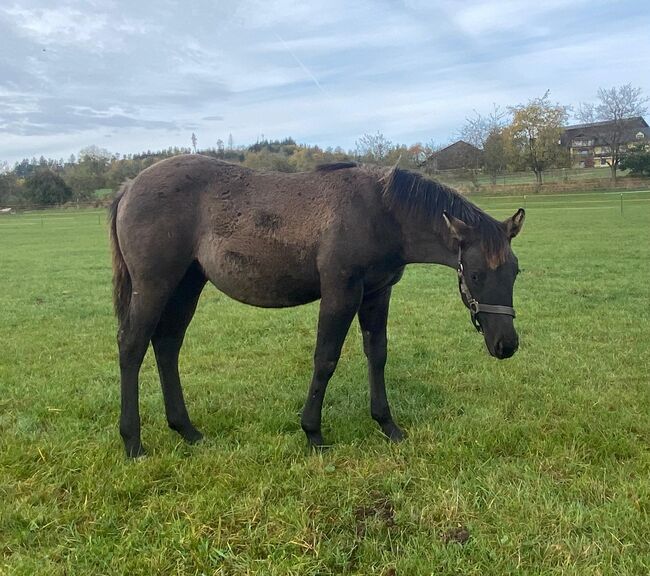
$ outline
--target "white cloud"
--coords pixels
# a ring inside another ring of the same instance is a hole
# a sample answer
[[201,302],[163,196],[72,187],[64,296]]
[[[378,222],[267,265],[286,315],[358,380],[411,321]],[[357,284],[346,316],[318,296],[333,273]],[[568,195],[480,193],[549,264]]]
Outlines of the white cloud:
[[[34,7],[30,8],[16,5],[8,8],[0,9],[0,15],[11,22],[16,32],[43,47],[80,47],[95,53],[104,53],[108,51],[119,51],[124,49],[126,39],[130,36],[149,34],[161,31],[160,27],[139,19],[129,19],[120,14],[111,14],[95,7],[88,11],[88,7],[64,5],[53,8]],[[107,3],[104,7],[111,6]]]
[[105,14],[84,13],[74,8],[64,6],[53,8],[28,9],[14,6],[4,10],[5,14],[14,19],[20,31],[42,44],[86,44],[93,40],[99,32],[105,29],[107,25],[107,19]]
[[594,6],[594,2],[586,0],[573,0],[569,4],[564,0],[546,0],[542,2],[538,2],[515,0],[481,0],[472,2],[454,3],[448,6],[448,13],[463,32],[476,37],[506,31],[516,30],[520,35],[529,37],[549,34],[559,23],[552,13],[565,12],[574,13],[588,6]]

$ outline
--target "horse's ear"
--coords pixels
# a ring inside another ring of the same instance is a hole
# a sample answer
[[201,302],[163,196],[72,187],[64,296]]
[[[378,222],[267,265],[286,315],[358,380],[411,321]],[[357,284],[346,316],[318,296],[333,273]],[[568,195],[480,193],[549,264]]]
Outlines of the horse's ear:
[[509,239],[511,239],[518,235],[522,228],[525,218],[525,210],[521,207],[513,216],[507,219],[504,223],[506,230],[507,235]]
[[470,230],[470,226],[469,226],[461,220],[454,217],[449,214],[445,211],[443,211],[442,215],[445,222],[448,228],[451,237],[459,241],[465,240],[468,236]]

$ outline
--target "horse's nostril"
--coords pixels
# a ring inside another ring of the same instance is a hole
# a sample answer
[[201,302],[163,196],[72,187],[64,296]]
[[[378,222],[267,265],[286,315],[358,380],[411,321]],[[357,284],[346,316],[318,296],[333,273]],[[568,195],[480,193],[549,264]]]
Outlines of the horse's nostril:
[[517,349],[517,345],[515,344],[511,344],[506,347],[502,347],[502,357],[504,358],[508,358],[514,355]]
[[505,340],[499,339],[496,343],[494,347],[495,356],[501,359],[505,359],[510,357],[514,355],[517,350],[518,346],[518,341]]

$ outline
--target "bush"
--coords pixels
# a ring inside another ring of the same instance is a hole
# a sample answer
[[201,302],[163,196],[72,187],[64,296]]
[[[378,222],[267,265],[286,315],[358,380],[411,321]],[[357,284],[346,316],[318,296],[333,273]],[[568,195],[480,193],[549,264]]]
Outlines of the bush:
[[641,176],[650,177],[650,151],[642,150],[638,150],[624,155],[620,162],[620,169],[625,170],[629,170],[632,176]]
[[37,171],[28,177],[25,182],[25,193],[27,200],[35,204],[42,205],[55,205],[62,204],[68,201],[72,198],[72,190],[60,176],[50,170],[45,169]]

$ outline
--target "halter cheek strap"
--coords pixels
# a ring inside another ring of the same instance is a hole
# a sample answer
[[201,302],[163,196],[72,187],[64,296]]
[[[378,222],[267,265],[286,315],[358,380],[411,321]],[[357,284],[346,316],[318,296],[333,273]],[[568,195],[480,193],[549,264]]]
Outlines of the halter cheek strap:
[[479,333],[484,333],[478,317],[478,313],[487,313],[507,315],[515,318],[516,316],[514,308],[509,306],[486,304],[479,303],[472,295],[465,280],[464,273],[464,269],[461,261],[462,255],[461,248],[459,244],[457,271],[459,282],[459,288],[466,301],[468,307],[470,311],[472,323]]

